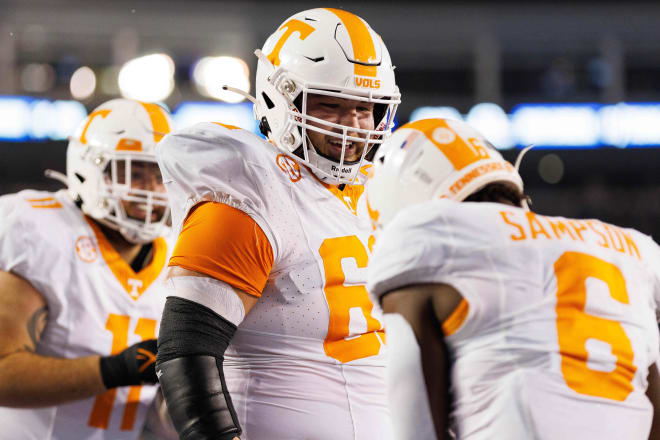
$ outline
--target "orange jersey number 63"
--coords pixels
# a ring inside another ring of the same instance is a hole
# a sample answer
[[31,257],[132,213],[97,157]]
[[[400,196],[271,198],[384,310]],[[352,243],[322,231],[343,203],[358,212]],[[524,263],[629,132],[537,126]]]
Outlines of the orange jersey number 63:
[[[578,393],[621,401],[625,400],[633,389],[632,382],[636,369],[633,363],[633,353],[631,342],[619,322],[584,313],[587,297],[586,278],[596,278],[607,284],[611,298],[623,304],[628,304],[629,300],[624,277],[618,267],[613,264],[587,254],[575,252],[565,252],[555,263],[554,267],[557,280],[557,303],[556,307],[558,339],[561,357],[561,372],[568,386]],[[616,358],[614,370],[607,372],[590,369],[587,364],[588,353],[585,345],[590,338],[608,343],[613,354]]]
[[[323,344],[325,352],[328,356],[344,363],[378,354],[385,337],[381,323],[372,316],[373,304],[364,285],[356,285],[348,286],[344,285],[346,278],[341,264],[343,259],[353,259],[356,263],[358,268],[367,268],[368,255],[364,246],[356,235],[328,239],[324,240],[319,250],[320,255],[323,261],[326,281],[324,290],[329,309],[329,321],[328,332]],[[349,326],[352,315],[358,318],[362,315],[366,321],[366,329],[356,334],[351,334]]]

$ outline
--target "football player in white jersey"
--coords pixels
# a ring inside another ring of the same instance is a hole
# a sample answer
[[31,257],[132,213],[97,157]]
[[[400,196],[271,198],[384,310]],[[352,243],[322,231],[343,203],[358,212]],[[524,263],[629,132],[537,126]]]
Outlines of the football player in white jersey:
[[290,16],[267,40],[257,58],[255,114],[268,141],[247,131],[218,123],[201,124],[165,137],[157,153],[173,209],[173,227],[180,234],[170,262],[169,291],[159,337],[157,372],[173,421],[183,439],[304,439],[390,439],[391,433],[385,386],[385,342],[380,308],[372,301],[365,288],[371,229],[362,186],[374,149],[389,133],[399,98],[390,57],[381,38],[361,18],[340,9],[313,9]]
[[[368,288],[380,298],[385,311],[403,315],[412,326],[420,346],[428,396],[438,434],[446,431],[450,411],[454,417],[458,439],[648,439],[658,399],[658,329],[656,318],[660,296],[660,249],[648,235],[596,221],[541,216],[525,208],[521,176],[480,134],[463,122],[431,118],[403,125],[377,153],[367,191],[369,210],[379,232],[370,266]],[[448,395],[451,387],[454,401],[451,411]]]
[[54,193],[28,190],[0,197],[0,376],[0,439],[14,440],[19,439],[137,439],[140,433],[150,404],[157,390],[155,373],[156,331],[166,297],[158,286],[167,259],[168,245],[163,237],[169,213],[168,201],[155,157],[155,145],[171,128],[170,115],[158,105],[117,98],[93,110],[70,140],[67,152],[67,175],[58,176],[69,188]]

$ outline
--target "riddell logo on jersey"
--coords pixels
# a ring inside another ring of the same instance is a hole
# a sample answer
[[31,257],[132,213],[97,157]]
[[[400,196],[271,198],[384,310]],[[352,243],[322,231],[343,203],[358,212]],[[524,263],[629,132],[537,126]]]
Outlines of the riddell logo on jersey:
[[355,83],[357,87],[371,88],[376,89],[380,88],[380,80],[375,80],[371,78],[365,78],[356,76],[355,79]]

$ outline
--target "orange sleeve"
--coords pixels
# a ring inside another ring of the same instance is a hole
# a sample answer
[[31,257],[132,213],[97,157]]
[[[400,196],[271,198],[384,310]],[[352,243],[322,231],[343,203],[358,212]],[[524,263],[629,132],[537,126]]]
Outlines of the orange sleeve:
[[193,208],[186,219],[169,262],[169,266],[176,266],[202,273],[227,283],[236,289],[259,298],[273,266],[273,253],[270,243],[260,227],[251,217],[239,210],[225,204],[210,202],[206,202]]

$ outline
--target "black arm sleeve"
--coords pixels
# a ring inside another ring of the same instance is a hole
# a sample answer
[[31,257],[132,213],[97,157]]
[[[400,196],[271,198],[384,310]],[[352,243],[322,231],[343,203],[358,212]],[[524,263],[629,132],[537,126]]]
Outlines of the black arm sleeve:
[[177,297],[168,297],[165,305],[159,334],[156,370],[172,421],[179,435],[182,440],[230,440],[241,434],[241,429],[226,386],[222,366],[224,353],[236,330],[236,326],[203,305]]

